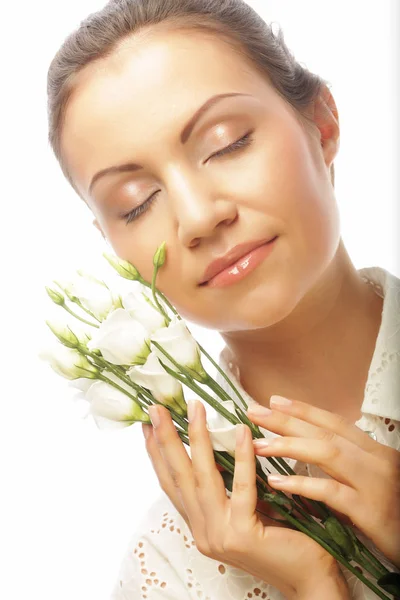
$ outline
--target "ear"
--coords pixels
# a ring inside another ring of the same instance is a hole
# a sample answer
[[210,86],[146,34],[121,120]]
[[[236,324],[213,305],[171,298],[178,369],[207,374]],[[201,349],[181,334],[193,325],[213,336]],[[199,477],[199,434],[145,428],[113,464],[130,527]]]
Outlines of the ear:
[[97,219],[94,219],[93,221],[93,225],[99,230],[101,234],[104,239],[105,241],[106,239],[105,235],[98,222]]
[[314,106],[314,112],[313,119],[320,133],[320,143],[322,147],[326,166],[330,168],[339,149],[340,135],[339,119],[337,107],[334,99],[330,91],[326,85],[323,85],[319,95],[315,101]]

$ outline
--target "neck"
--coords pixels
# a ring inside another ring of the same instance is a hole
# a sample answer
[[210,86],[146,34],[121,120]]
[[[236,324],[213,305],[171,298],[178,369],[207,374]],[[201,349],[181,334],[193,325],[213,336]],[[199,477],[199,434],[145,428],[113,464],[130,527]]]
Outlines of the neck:
[[381,322],[383,299],[375,293],[371,286],[364,282],[351,262],[342,243],[334,260],[322,278],[287,317],[270,327],[256,330],[220,333],[229,349],[232,360],[239,368],[241,384],[250,396],[263,405],[268,406],[270,395],[276,394],[303,401],[355,420],[361,417],[360,410],[364,395],[364,390]]

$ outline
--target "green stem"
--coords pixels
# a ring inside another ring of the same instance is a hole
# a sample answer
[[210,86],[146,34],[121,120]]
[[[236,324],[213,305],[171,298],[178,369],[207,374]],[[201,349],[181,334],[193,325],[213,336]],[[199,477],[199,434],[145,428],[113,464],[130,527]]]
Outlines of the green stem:
[[156,288],[156,279],[158,271],[158,267],[155,267],[153,271],[152,283],[151,284],[151,289],[154,300],[158,308],[158,309],[161,313],[168,321],[169,323],[170,319],[167,313],[164,308],[159,301],[157,297],[157,293],[158,291]]
[[[180,320],[182,320],[182,318],[176,310],[163,293],[156,289],[157,294],[161,297],[162,300],[176,317]],[[151,285],[144,281],[144,285],[146,285],[151,288]],[[170,320],[169,316],[168,319]]]
[[[230,422],[234,425],[242,423],[239,418],[231,413],[197,384],[191,377],[182,374],[169,368],[166,364],[160,361],[163,367],[169,374],[183,383],[193,391],[201,398],[203,399]],[[153,341],[152,343],[171,361],[178,370],[184,372],[184,368],[176,362],[168,352],[159,344]],[[268,457],[267,461],[280,473],[285,475],[285,471],[273,457]],[[256,437],[264,437],[258,430]]]
[[207,373],[207,380],[203,383],[208,387],[223,401],[228,401],[232,402],[235,406],[236,412],[242,421],[248,425],[252,430],[255,428],[254,424],[249,420],[247,416],[243,411],[241,407],[237,404],[233,398],[229,396],[227,392],[210,376]]
[[[160,361],[164,369],[171,375],[195,392],[218,412],[226,418],[231,423],[235,425],[240,424],[240,420],[226,409],[204,390],[194,382],[194,380],[171,369],[164,363]],[[164,351],[160,345],[153,342],[167,357],[171,362],[177,366],[179,366],[172,358],[169,354]]]
[[123,367],[110,363],[100,356],[90,351],[85,347],[80,346],[79,351],[86,356],[89,356],[96,364],[113,373],[119,377],[125,383],[134,389],[138,392],[143,393],[148,395],[146,390],[140,386],[136,384],[127,376]]
[[[101,320],[96,317],[91,311],[83,306],[81,302],[77,297],[71,298],[71,296],[59,283],[55,282],[54,282],[62,291],[67,297],[70,301],[71,302],[76,304],[85,312],[90,316],[100,323],[101,323]],[[90,325],[98,327],[98,326],[94,324],[84,320],[76,314],[69,310],[67,306],[64,303],[62,306],[75,317]]]
[[98,328],[100,326],[94,323],[90,322],[72,311],[66,304],[63,304],[62,306],[66,311],[79,320],[84,323],[93,327]]
[[[243,397],[229,378],[218,364],[204,348],[198,343],[199,348],[201,351],[226,381],[242,403],[245,409],[247,410],[248,406]],[[220,389],[222,389],[220,385]]]
[[365,565],[365,561],[367,561],[367,567],[365,567],[368,571],[379,579],[380,577],[389,573],[389,570],[383,565],[379,561],[362,542],[358,539],[353,530],[350,526],[342,524],[344,529],[353,541],[354,545],[356,548],[356,555],[355,560],[359,562],[360,566]]
[[[363,548],[360,549],[361,553],[378,569],[380,573],[379,577],[389,573],[390,572],[385,566],[381,564],[377,558],[371,553],[367,547],[363,544]],[[360,541],[358,540],[361,543]]]
[[380,568],[376,568],[375,565],[373,565],[371,560],[365,556],[361,556],[357,555],[353,560],[357,563],[378,580],[381,576],[389,572],[387,569],[386,573],[382,573],[382,565],[380,565]]
[[79,299],[76,299],[72,301],[72,302],[76,303],[80,308],[90,316],[100,323],[101,323],[101,319],[97,318],[92,311],[91,311],[84,306]]

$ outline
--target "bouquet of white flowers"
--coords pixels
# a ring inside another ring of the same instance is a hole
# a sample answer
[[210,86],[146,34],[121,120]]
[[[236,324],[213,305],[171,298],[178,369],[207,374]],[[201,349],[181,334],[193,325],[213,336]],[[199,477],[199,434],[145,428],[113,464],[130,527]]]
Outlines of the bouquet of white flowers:
[[[227,491],[231,492],[235,461],[235,430],[237,424],[244,423],[250,428],[254,439],[264,437],[260,429],[248,419],[246,401],[227,376],[204,348],[195,341],[183,320],[167,299],[156,287],[157,271],[164,265],[166,250],[163,243],[154,255],[154,270],[151,284],[145,281],[133,265],[114,256],[104,255],[121,277],[136,282],[137,290],[122,296],[113,292],[104,282],[80,271],[74,283],[55,282],[58,289],[47,287],[47,292],[52,301],[87,326],[83,332],[72,331],[71,327],[46,323],[61,343],[53,351],[41,354],[57,373],[70,380],[81,390],[89,404],[89,411],[99,428],[119,428],[129,426],[137,422],[150,423],[147,408],[153,404],[162,404],[168,407],[180,438],[189,446],[185,390],[191,391],[215,410],[206,419],[216,462],[219,466]],[[267,479],[271,466],[277,473],[293,475],[293,471],[281,457],[255,457],[258,497],[269,504],[282,516],[282,520],[315,540],[381,598],[389,600],[387,594],[400,595],[399,575],[388,571],[356,536],[353,530],[338,519],[324,503],[305,499],[295,495],[291,497],[270,487]],[[232,390],[230,395],[204,368],[203,360],[211,363]],[[359,572],[358,566],[363,568],[369,577]]]

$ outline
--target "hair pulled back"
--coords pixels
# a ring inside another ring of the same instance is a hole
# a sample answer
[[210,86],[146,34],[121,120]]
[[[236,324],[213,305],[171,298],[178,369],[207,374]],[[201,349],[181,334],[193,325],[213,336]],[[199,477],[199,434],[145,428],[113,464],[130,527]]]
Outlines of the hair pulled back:
[[[282,31],[274,32],[271,25],[267,24],[258,13],[242,0],[110,0],[102,9],[91,14],[81,22],[79,27],[66,38],[50,64],[47,81],[49,142],[64,174],[73,187],[77,191],[63,159],[61,151],[61,139],[63,122],[68,102],[75,88],[78,74],[89,64],[110,56],[125,39],[146,29],[162,24],[177,30],[198,30],[216,35],[231,45],[249,59],[256,69],[267,77],[283,99],[293,107],[301,118],[307,121],[305,113],[319,95],[322,86],[329,84],[323,78],[311,72],[297,61],[286,45]],[[334,186],[334,164],[331,168],[331,179]]]

